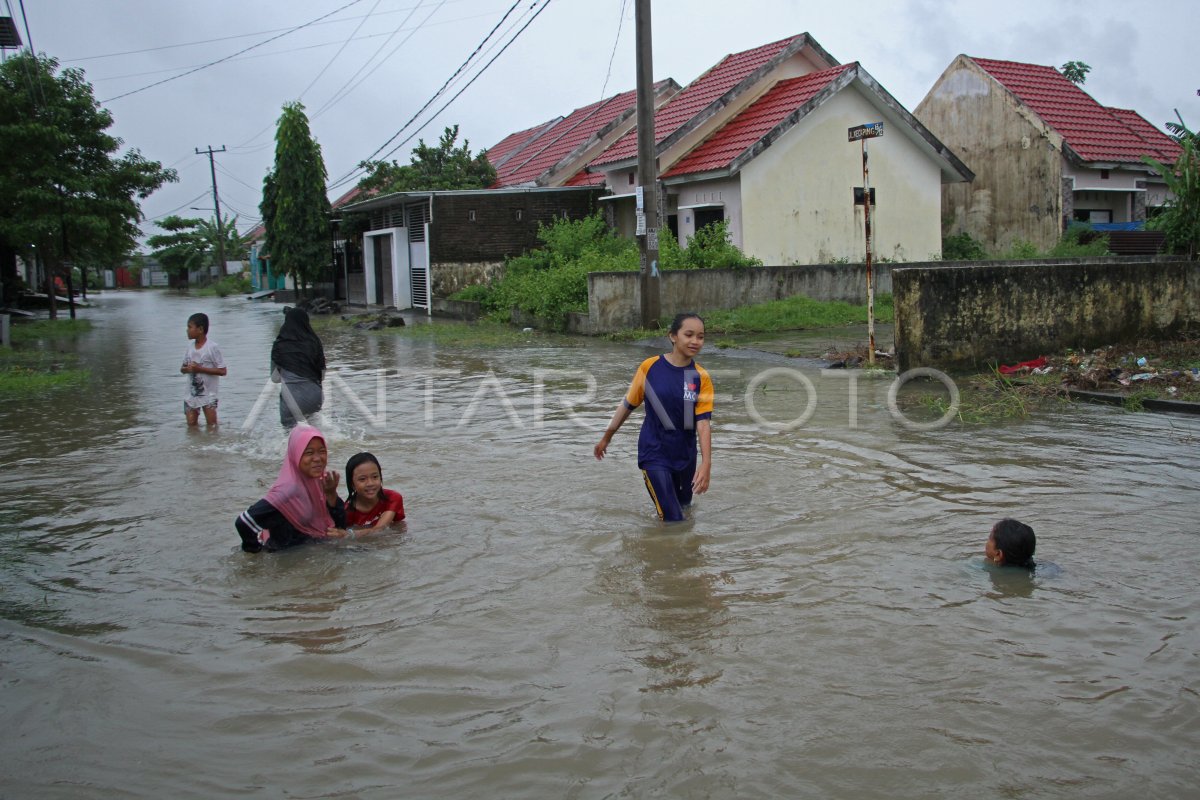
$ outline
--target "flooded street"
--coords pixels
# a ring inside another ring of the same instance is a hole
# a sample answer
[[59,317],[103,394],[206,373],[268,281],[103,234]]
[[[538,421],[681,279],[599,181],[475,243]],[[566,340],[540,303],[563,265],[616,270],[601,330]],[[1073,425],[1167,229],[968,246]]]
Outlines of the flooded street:
[[[677,527],[656,521],[636,466],[638,410],[599,463],[590,452],[649,347],[600,341],[534,339],[491,347],[440,345],[418,332],[323,331],[329,368],[322,420],[333,469],[364,448],[379,456],[385,486],[405,495],[407,530],[372,540],[243,554],[232,523],[274,480],[285,446],[267,360],[283,307],[230,299],[108,292],[82,313],[94,328],[73,344],[93,373],[88,391],[0,403],[3,554],[0,558],[0,797],[731,798],[1194,797],[1200,741],[1200,594],[1195,589],[1200,506],[1200,419],[1068,405],[1025,421],[913,431],[887,408],[888,381],[820,374],[775,355],[708,348],[699,359],[717,383],[712,488]],[[220,384],[220,429],[187,431],[183,420],[185,320],[206,311],[230,371]],[[991,524],[1010,515],[1034,526],[1038,560],[1056,565],[1033,576],[985,567],[981,552]]]

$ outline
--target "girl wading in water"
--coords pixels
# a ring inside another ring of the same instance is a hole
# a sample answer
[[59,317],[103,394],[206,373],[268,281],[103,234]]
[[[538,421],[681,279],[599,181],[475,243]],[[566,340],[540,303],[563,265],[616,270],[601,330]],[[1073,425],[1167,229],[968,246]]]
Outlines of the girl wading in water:
[[[684,520],[683,509],[691,503],[693,494],[702,494],[709,488],[711,473],[711,420],[714,391],[710,375],[694,359],[703,347],[705,332],[703,320],[697,314],[681,313],[675,317],[669,330],[672,352],[646,359],[638,367],[628,391],[594,449],[595,458],[603,459],[613,436],[634,410],[645,401],[646,411],[638,441],[638,464],[657,513],[665,521]],[[697,464],[697,441],[701,459]]]

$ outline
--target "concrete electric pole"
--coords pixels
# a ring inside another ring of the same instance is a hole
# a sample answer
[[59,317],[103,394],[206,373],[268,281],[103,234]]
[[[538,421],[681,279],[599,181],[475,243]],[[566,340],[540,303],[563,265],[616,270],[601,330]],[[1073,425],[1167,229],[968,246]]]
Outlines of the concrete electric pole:
[[636,76],[636,105],[638,150],[637,187],[637,234],[639,243],[640,263],[641,323],[644,328],[657,328],[661,314],[660,305],[659,257],[658,237],[659,229],[656,146],[654,126],[654,104],[651,20],[650,0],[635,0]]
[[222,153],[226,151],[224,144],[219,150],[213,150],[210,144],[206,150],[195,149],[196,154],[207,154],[210,160],[210,170],[212,178],[212,186],[214,209],[216,215],[218,266],[218,280],[224,277],[225,268],[224,235],[215,171],[214,153]]

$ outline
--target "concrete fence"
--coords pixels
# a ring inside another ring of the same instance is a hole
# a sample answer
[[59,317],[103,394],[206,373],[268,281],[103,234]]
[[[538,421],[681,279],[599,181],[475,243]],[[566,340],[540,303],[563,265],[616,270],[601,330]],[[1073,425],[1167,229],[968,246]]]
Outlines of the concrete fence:
[[[661,272],[660,294],[663,316],[672,316],[681,311],[700,311],[763,303],[799,294],[823,301],[837,300],[861,305],[866,303],[866,273],[864,264],[831,264],[775,267],[754,267],[731,269],[676,270]],[[635,272],[603,272],[588,274],[588,315],[572,315],[568,329],[578,333],[599,334],[640,326],[640,275]],[[873,265],[873,282],[876,295],[892,291],[891,264]]]
[[897,366],[902,372],[916,367],[933,367],[947,371],[972,371],[1074,349],[1092,348],[1145,338],[1164,339],[1200,329],[1200,262],[1178,257],[1112,257],[1024,263],[1002,262],[938,263],[897,265],[891,274],[895,309],[895,341]]

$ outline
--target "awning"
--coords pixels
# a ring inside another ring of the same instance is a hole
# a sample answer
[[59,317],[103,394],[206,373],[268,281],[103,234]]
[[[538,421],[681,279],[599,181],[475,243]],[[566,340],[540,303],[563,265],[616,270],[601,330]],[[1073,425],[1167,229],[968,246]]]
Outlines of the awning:
[[679,210],[695,209],[700,208],[724,208],[725,204],[722,202],[710,202],[708,203],[702,203],[678,206]]
[[630,192],[632,193],[617,194],[601,196],[597,199],[600,201],[611,201],[625,198],[636,197],[636,192]]

